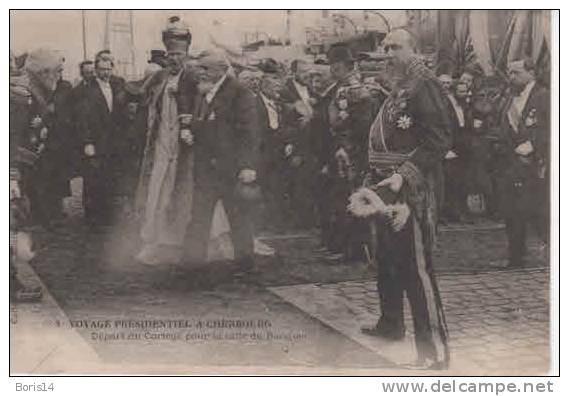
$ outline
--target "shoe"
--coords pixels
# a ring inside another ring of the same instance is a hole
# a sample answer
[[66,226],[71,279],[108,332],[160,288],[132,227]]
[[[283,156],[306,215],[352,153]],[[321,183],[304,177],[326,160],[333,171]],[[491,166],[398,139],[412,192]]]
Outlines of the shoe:
[[235,267],[237,271],[238,272],[242,272],[246,273],[251,272],[254,268],[255,267],[253,258],[249,256],[247,256],[235,260]]
[[419,359],[413,363],[403,364],[401,367],[411,370],[447,370],[449,365],[448,362],[443,361],[439,361],[432,359],[427,358],[423,359]]
[[401,329],[395,329],[384,326],[375,325],[370,327],[366,326],[361,328],[361,332],[366,335],[378,337],[383,338],[390,341],[397,341],[405,339],[405,331]]
[[344,258],[344,254],[343,253],[335,252],[329,252],[323,256],[324,259],[334,261],[338,261]]

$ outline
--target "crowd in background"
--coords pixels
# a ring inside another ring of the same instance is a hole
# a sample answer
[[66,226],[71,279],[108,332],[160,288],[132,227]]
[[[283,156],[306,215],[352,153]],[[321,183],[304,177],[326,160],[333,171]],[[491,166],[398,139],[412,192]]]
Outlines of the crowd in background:
[[[287,232],[294,229],[317,229],[321,231],[323,248],[332,255],[358,255],[356,226],[345,210],[349,194],[361,183],[366,170],[369,129],[391,88],[388,60],[373,58],[366,54],[353,54],[348,47],[339,45],[329,50],[328,65],[315,64],[300,58],[284,64],[269,58],[247,63],[233,62],[228,73],[255,95],[261,129],[258,137],[259,161],[257,179],[262,195],[257,213],[257,232]],[[39,50],[19,59],[10,54],[10,133],[11,161],[22,163],[19,177],[28,195],[31,214],[28,221],[50,229],[57,226],[64,217],[62,204],[63,198],[70,195],[70,180],[81,175],[83,179],[83,199],[87,224],[94,229],[136,216],[135,197],[147,140],[149,97],[146,93],[154,75],[171,64],[165,51],[153,50],[142,80],[128,81],[114,74],[114,58],[110,51],[104,50],[79,65],[81,78],[74,86],[60,77],[65,62]],[[440,201],[443,223],[472,223],[481,218],[504,219],[499,197],[503,160],[509,147],[500,134],[500,111],[512,94],[509,81],[504,78],[483,76],[472,70],[438,75],[453,121],[453,143],[444,160],[444,186]],[[545,148],[536,161],[547,165],[549,158]],[[89,88],[98,84],[103,95],[96,94]],[[532,72],[532,64],[524,64],[525,71]]]

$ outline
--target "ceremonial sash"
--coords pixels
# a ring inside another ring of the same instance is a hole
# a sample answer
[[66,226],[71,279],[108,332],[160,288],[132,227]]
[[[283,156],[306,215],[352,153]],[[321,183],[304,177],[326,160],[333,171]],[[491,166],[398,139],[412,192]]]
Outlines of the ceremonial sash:
[[377,169],[381,169],[397,167],[409,159],[415,150],[407,154],[403,153],[393,153],[389,151],[386,145],[383,128],[383,115],[386,102],[382,106],[371,127],[370,131],[368,147],[368,157],[370,166]]

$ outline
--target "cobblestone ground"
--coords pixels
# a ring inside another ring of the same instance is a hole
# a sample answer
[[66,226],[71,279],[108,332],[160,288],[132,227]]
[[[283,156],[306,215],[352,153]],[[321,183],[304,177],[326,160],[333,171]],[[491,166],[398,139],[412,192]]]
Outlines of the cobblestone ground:
[[[80,181],[75,180],[73,185],[74,197],[65,202],[70,219],[52,232],[37,230],[34,234],[38,254],[29,272],[40,279],[53,299],[37,305],[13,307],[21,320],[12,327],[19,338],[10,338],[25,349],[12,348],[12,356],[24,354],[31,348],[33,357],[48,347],[34,344],[32,334],[50,334],[44,320],[35,316],[62,317],[61,324],[67,321],[165,318],[196,320],[200,318],[261,319],[272,322],[274,333],[285,337],[277,341],[267,338],[244,343],[238,340],[216,340],[212,342],[172,342],[168,340],[146,342],[102,341],[94,338],[90,329],[64,326],[49,339],[78,339],[100,359],[95,372],[138,372],[171,373],[206,372],[224,367],[225,372],[243,372],[242,367],[250,367],[252,371],[278,373],[280,369],[296,373],[349,372],[356,369],[358,373],[391,373],[398,361],[394,356],[413,358],[411,342],[381,345],[375,340],[364,340],[359,333],[359,325],[377,320],[377,304],[373,279],[376,271],[364,262],[347,262],[331,259],[320,249],[316,232],[264,236],[264,240],[276,248],[279,254],[275,259],[259,259],[253,273],[245,277],[236,277],[231,263],[212,263],[202,268],[189,268],[182,265],[142,266],[133,260],[137,245],[136,227],[126,224],[95,233],[89,232],[81,223]],[[490,373],[515,361],[515,370],[543,371],[547,368],[548,276],[546,259],[533,239],[529,245],[528,269],[521,271],[504,271],[505,239],[504,230],[495,224],[473,227],[447,227],[441,231],[435,264],[440,280],[455,359],[454,370]],[[54,340],[41,364],[17,366],[24,371],[44,367],[51,360],[50,372],[57,372],[53,367],[70,367],[59,363],[77,361],[51,352],[62,350]],[[35,329],[30,323],[41,323]],[[67,337],[62,329],[74,335]]]
[[[450,338],[449,343],[452,357],[451,372],[484,375],[543,374],[549,369],[549,272],[544,269],[484,273],[469,275],[464,274],[444,275],[438,277]],[[273,292],[318,319],[370,349],[388,358],[397,364],[410,361],[414,358],[412,325],[408,303],[406,307],[406,318],[407,336],[405,342],[389,343],[360,333],[360,326],[374,324],[379,314],[376,283],[372,281],[351,281],[321,285],[301,285],[270,288]]]

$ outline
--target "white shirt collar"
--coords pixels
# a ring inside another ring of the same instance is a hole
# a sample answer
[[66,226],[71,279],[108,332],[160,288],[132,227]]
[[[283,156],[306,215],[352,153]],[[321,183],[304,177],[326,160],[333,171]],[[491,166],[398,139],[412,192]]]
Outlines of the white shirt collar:
[[96,78],[96,79],[99,85],[105,87],[110,87],[110,83],[109,81],[105,81],[97,77]]
[[293,78],[293,83],[295,86],[297,90],[297,91],[303,100],[309,98],[309,94],[308,89],[305,85],[301,84],[297,81],[294,79]]
[[452,93],[451,93],[447,95],[455,111],[459,124],[460,127],[464,127],[465,125],[464,112],[462,107],[458,102]]
[[107,104],[109,112],[110,111],[112,111],[113,105],[113,94],[110,82],[102,80],[98,78],[97,77],[97,81],[103,95]]
[[534,79],[528,83],[520,94],[516,97],[518,104],[518,105],[522,105],[520,111],[523,110],[531,92],[536,83]]
[[519,96],[529,96],[529,94],[533,88],[535,86],[536,82],[535,80],[531,80],[526,86],[522,92]]
[[221,77],[207,94],[206,93],[205,99],[208,104],[212,102],[221,86],[225,81],[228,75],[227,73]]
[[264,104],[267,111],[267,112],[269,123],[270,128],[274,130],[278,129],[279,125],[279,117],[276,105],[273,100],[267,98],[261,91],[260,96]]
[[514,97],[508,110],[507,114],[510,124],[515,132],[519,132],[518,131],[519,124],[522,116],[523,110],[525,107],[529,98],[531,92],[536,83],[534,79],[534,81],[529,82],[519,95]]
[[274,106],[275,104],[273,100],[269,99],[266,95],[261,92],[259,94],[262,99],[264,103],[269,104]]

